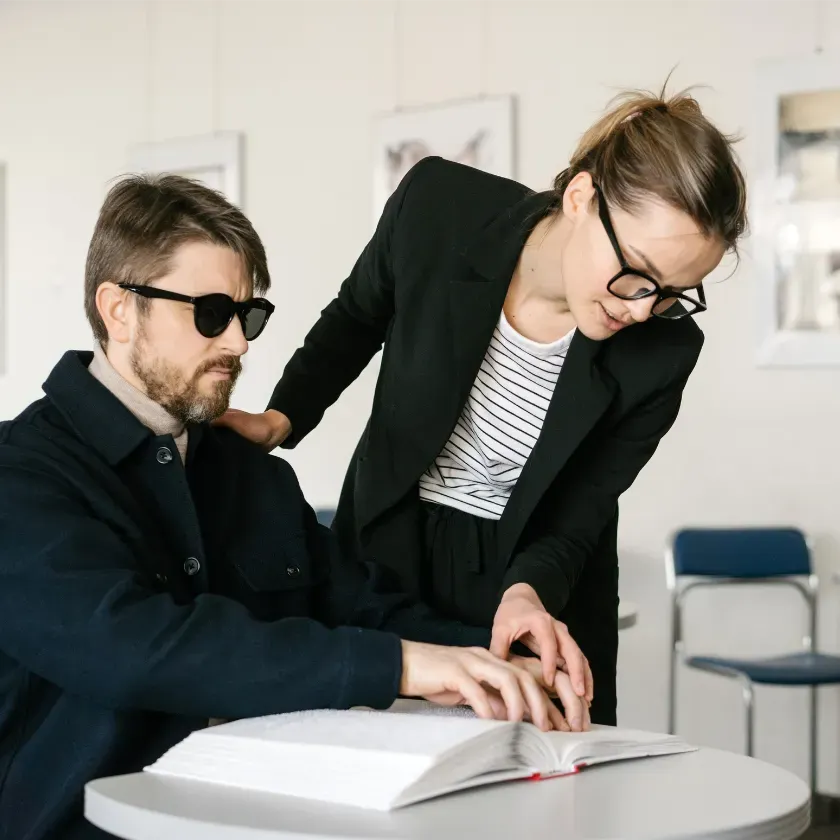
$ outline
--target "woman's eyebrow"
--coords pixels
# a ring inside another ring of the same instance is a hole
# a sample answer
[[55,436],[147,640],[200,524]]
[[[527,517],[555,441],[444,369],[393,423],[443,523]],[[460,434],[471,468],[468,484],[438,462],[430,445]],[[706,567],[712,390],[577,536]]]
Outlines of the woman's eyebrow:
[[663,283],[663,277],[661,273],[645,254],[635,247],[631,245],[627,245],[643,263],[648,272],[659,281]]

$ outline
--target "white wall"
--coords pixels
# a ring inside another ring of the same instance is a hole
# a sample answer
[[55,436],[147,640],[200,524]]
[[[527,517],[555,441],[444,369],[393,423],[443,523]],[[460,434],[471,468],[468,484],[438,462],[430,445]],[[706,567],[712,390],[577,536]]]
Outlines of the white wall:
[[[234,128],[248,134],[246,208],[268,246],[278,311],[269,331],[253,347],[236,403],[249,410],[262,408],[282,367],[350,267],[370,232],[372,115],[393,108],[486,93],[514,93],[518,98],[518,175],[526,184],[543,188],[564,165],[575,139],[618,87],[657,86],[676,64],[675,85],[708,84],[698,93],[708,112],[724,129],[748,131],[756,60],[808,53],[814,48],[815,9],[804,2],[405,2],[398,8],[390,2],[68,2],[0,3],[0,160],[8,164],[8,373],[0,379],[0,416],[10,416],[39,395],[40,384],[62,350],[90,346],[82,308],[82,261],[108,179],[123,171],[129,144]],[[820,537],[817,561],[824,578],[821,631],[826,650],[840,649],[840,613],[829,572],[840,565],[840,466],[838,372],[756,370],[752,358],[755,274],[749,246],[738,274],[709,291],[710,311],[702,317],[708,340],[677,426],[623,502],[622,592],[642,606],[640,626],[621,635],[620,716],[624,724],[665,727],[667,607],[660,556],[670,529],[686,523],[794,523]],[[769,594],[744,600],[696,598],[687,630],[710,645],[751,653],[796,642],[797,601]],[[358,382],[293,458],[311,502],[334,501],[347,460],[367,414],[374,371]],[[698,743],[741,748],[738,688],[703,675],[687,675],[683,683],[680,730]],[[790,690],[758,691],[758,755],[806,774],[805,698]],[[826,789],[840,790],[840,732],[836,691],[824,690],[822,775]],[[821,28],[824,47],[840,49],[840,5],[825,4]],[[753,148],[748,135],[740,150],[749,167]]]

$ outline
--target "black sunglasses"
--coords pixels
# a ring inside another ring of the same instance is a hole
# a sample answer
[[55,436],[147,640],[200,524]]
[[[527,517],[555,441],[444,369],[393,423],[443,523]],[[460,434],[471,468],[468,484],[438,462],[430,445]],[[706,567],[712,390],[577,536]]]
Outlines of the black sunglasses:
[[196,328],[201,335],[208,338],[217,337],[225,331],[235,316],[239,316],[244,336],[247,341],[253,341],[261,334],[275,308],[273,304],[264,298],[255,298],[240,302],[235,301],[228,295],[221,293],[192,297],[151,286],[141,286],[129,284],[118,284],[121,288],[147,298],[156,298],[192,304],[194,308],[194,320]]
[[653,277],[629,265],[619,245],[603,193],[597,184],[593,184],[598,198],[599,216],[621,267],[620,271],[608,282],[607,289],[612,295],[620,299],[631,301],[655,297],[651,312],[656,317],[673,320],[700,313],[707,310],[704,288],[700,285],[691,291],[662,287]]

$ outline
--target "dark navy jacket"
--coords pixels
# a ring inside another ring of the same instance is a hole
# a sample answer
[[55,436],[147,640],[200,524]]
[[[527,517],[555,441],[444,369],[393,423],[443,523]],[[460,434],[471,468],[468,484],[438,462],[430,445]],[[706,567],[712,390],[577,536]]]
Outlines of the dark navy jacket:
[[46,397],[0,428],[0,836],[6,840],[86,840],[107,836],[82,819],[83,784],[96,777],[138,771],[211,717],[233,718],[324,707],[388,706],[398,693],[402,663],[399,637],[452,644],[489,644],[488,632],[445,622],[391,592],[379,568],[342,560],[331,532],[319,525],[303,497],[292,468],[231,432],[206,426],[191,428],[185,468],[171,436],[156,437],[86,370],[93,354],[67,352],[44,384]]

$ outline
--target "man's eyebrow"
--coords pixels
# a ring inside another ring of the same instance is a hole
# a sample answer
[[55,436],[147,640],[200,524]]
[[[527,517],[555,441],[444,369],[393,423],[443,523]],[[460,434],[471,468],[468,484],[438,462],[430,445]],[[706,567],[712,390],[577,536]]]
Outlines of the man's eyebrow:
[[645,254],[638,249],[631,245],[627,245],[643,263],[647,271],[656,279],[661,283],[664,281],[661,273]]

